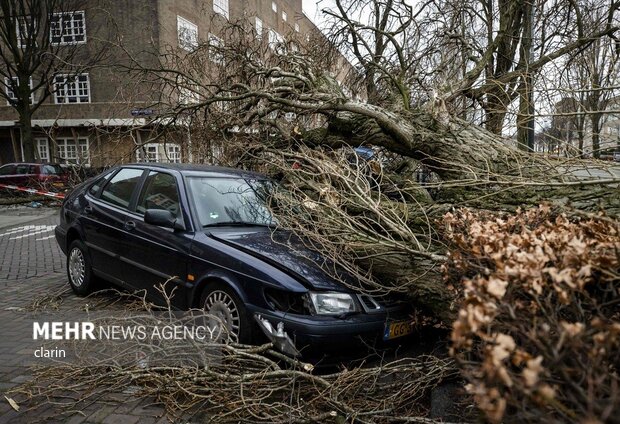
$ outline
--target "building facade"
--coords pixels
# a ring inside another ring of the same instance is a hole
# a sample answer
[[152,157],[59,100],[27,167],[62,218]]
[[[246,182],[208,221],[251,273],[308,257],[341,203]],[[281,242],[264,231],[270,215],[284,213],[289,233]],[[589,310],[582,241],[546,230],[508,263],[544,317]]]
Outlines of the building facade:
[[[109,59],[110,63],[103,63],[68,79],[61,74],[53,81],[52,94],[36,111],[33,117],[37,160],[47,162],[70,163],[99,168],[125,162],[147,161],[177,162],[189,159],[182,133],[173,132],[154,137],[148,123],[156,119],[157,112],[149,107],[157,100],[157,87],[147,82],[130,81],[123,65]],[[171,49],[190,50],[200,43],[216,44],[222,42],[222,30],[227,22],[246,20],[254,27],[256,35],[277,43],[292,34],[302,39],[318,29],[303,13],[301,0],[162,0],[153,1],[102,0],[84,2],[83,9],[54,19],[65,20],[50,28],[50,37],[53,42],[73,45],[88,56],[90,44],[112,25],[116,28],[117,43],[131,59],[147,65],[161,53]],[[22,160],[23,153],[17,112],[6,102],[0,103],[0,164]]]

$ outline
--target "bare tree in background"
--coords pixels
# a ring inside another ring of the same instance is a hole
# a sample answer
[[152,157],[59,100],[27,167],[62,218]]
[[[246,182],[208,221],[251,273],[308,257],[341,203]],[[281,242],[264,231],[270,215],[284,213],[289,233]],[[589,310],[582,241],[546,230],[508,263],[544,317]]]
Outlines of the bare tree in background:
[[19,125],[25,161],[35,161],[35,150],[32,121],[35,113],[55,91],[56,87],[61,87],[69,81],[73,82],[77,75],[101,63],[107,52],[105,40],[101,39],[90,39],[86,46],[86,34],[70,23],[74,19],[84,22],[84,11],[80,11],[80,1],[42,0],[5,0],[0,7],[0,96],[19,114]]

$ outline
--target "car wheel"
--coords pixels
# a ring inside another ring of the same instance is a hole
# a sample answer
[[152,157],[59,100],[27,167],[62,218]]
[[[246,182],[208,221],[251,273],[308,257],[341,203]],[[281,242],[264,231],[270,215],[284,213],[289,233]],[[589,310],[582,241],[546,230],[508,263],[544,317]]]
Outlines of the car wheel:
[[221,283],[210,283],[202,294],[201,302],[203,309],[209,316],[208,327],[216,330],[213,335],[216,341],[223,342],[230,341],[235,343],[250,344],[252,341],[253,326],[248,316],[248,314],[242,301],[230,287]]
[[92,273],[92,269],[87,249],[83,242],[79,240],[74,240],[70,245],[67,256],[67,273],[70,285],[73,291],[80,296],[88,295],[94,289],[94,278]]

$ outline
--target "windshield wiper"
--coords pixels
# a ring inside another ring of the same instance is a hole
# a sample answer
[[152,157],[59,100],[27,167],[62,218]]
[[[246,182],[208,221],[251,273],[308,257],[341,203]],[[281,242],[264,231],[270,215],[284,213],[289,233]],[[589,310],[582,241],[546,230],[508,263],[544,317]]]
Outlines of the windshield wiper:
[[254,226],[267,227],[271,227],[275,224],[269,224],[252,222],[234,221],[227,221],[223,222],[219,222],[207,224],[203,225],[203,228],[213,227],[230,226]]

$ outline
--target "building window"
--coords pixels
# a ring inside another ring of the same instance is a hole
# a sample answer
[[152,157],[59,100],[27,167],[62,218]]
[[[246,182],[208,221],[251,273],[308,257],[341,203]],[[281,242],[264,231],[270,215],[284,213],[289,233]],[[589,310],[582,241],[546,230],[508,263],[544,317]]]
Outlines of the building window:
[[166,144],[167,154],[167,158],[169,163],[180,163],[181,161],[181,149],[179,145],[173,144]]
[[[11,105],[17,101],[17,96],[14,91],[13,86],[18,86],[18,78],[14,77],[11,79],[6,76],[4,82],[5,86],[5,90],[7,101],[7,105]],[[32,104],[34,103],[34,96],[32,91],[33,87],[32,77],[29,80],[30,95],[29,98],[29,103]],[[13,84],[10,83],[12,79]]]
[[33,40],[32,42],[36,45],[36,41],[35,39],[37,32],[37,22],[33,21],[31,17],[20,17],[16,19],[15,25],[17,44],[18,47],[24,47],[28,44],[29,40]]
[[262,20],[257,17],[256,16],[255,20],[256,38],[260,40],[261,39],[262,39],[263,28],[263,24]]
[[181,149],[179,145],[171,143],[148,143],[143,145],[136,150],[136,158],[137,162],[151,162],[153,163],[158,162],[181,163]]
[[198,45],[198,29],[196,25],[185,19],[177,15],[177,25],[178,31],[179,47],[184,49],[190,51],[194,50]]
[[272,29],[269,29],[268,33],[268,37],[269,47],[273,50],[278,53],[282,53],[284,51],[283,42],[284,44],[284,39],[279,33]]
[[40,139],[36,139],[36,143],[38,155],[41,162],[49,162],[50,160],[49,149],[49,144],[47,139],[45,138],[38,138]]
[[224,64],[224,58],[223,54],[221,50],[223,48],[224,44],[222,39],[210,33],[209,34],[209,40],[208,38],[209,46],[209,59],[213,62],[217,64]]
[[284,11],[282,11],[282,20],[286,22],[287,20],[287,13]]
[[227,19],[229,18],[229,1],[227,0],[213,0],[213,6],[214,12],[219,14],[223,16]]
[[90,165],[89,146],[88,138],[81,137],[76,140],[72,138],[57,139],[56,142],[58,148],[57,153],[60,163],[66,163],[86,165]]
[[298,23],[295,23],[294,25],[294,29],[296,32],[300,32],[300,27]]
[[50,41],[54,44],[69,44],[82,43],[86,42],[85,15],[84,11],[75,11],[71,12],[55,13],[50,17]]
[[143,145],[136,150],[136,158],[137,162],[158,162],[159,157],[158,152],[158,144],[154,143],[149,143]]
[[75,76],[63,75],[56,75],[54,78],[54,86],[55,102],[56,104],[69,103],[90,103],[90,91],[89,74],[80,74]]
[[273,12],[277,13],[278,10],[276,2],[272,2],[272,8]]

